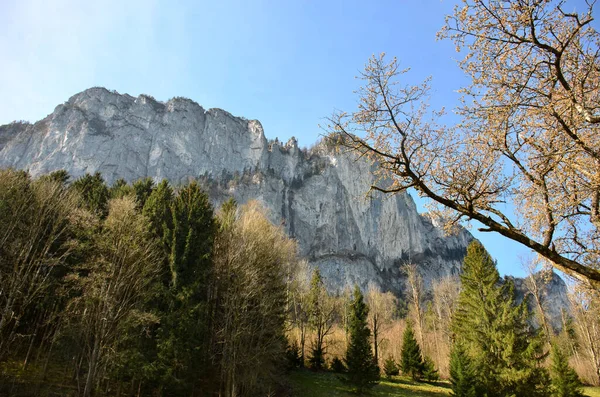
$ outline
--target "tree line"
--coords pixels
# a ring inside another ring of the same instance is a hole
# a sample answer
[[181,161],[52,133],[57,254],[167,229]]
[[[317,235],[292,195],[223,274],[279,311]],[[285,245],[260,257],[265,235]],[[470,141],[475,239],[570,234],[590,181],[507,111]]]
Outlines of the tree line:
[[0,363],[3,380],[0,389],[9,394],[36,395],[55,386],[61,394],[82,395],[253,395],[274,392],[281,387],[281,369],[285,360],[286,282],[290,267],[297,260],[295,243],[268,221],[264,210],[255,202],[239,207],[232,199],[215,212],[207,195],[195,181],[176,188],[165,181],[156,184],[149,178],[129,184],[120,179],[109,188],[100,174],[86,175],[70,183],[67,172],[59,171],[34,179],[25,171],[1,170],[0,175],[0,313]]
[[358,289],[337,294],[328,294],[318,269],[309,278],[310,269],[300,269],[290,288],[292,308],[290,312],[292,360],[298,366],[344,373],[351,379],[356,368],[355,343],[356,311],[361,312],[368,329],[369,352],[361,355],[361,374],[356,382],[358,389],[375,384],[380,375],[371,375],[370,362],[378,373],[391,379],[400,373],[417,381],[434,382],[441,378],[450,379],[455,396],[581,396],[582,378],[592,384],[599,384],[597,353],[598,318],[594,316],[599,301],[595,292],[580,285],[571,291],[571,308],[562,312],[563,323],[555,329],[550,323],[546,297],[542,292],[545,281],[543,271],[527,279],[528,292],[524,300],[518,300],[512,278],[500,278],[495,262],[480,243],[475,241],[468,248],[460,277],[434,281],[431,291],[425,290],[418,268],[413,265],[403,265],[406,281],[404,301],[400,301],[389,292],[383,293],[371,284],[364,294]]
[[564,312],[561,330],[554,330],[549,321],[541,276],[528,279],[529,298],[517,303],[511,279],[501,280],[493,260],[477,241],[469,246],[461,277],[438,280],[426,291],[417,266],[403,265],[406,287],[402,300],[373,286],[335,294],[327,290],[321,272],[298,258],[296,245],[280,227],[274,226],[256,201],[240,206],[229,199],[216,212],[197,181],[173,188],[166,180],[156,184],[149,177],[129,184],[120,179],[108,187],[100,174],[88,174],[71,182],[68,173],[59,171],[34,179],[25,171],[1,170],[0,179],[0,291],[0,392],[33,396],[52,389],[66,395],[286,395],[285,371],[304,366],[316,371],[334,370],[360,392],[374,385],[382,375],[391,379],[400,373],[417,381],[436,382],[440,377],[451,380],[455,395],[578,395],[579,377],[596,384],[600,382],[598,293],[582,285],[572,290],[571,312]]

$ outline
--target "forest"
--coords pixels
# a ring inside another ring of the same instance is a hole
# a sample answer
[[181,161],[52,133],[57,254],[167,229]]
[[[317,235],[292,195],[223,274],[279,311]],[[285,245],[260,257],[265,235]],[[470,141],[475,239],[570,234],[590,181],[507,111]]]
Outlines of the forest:
[[280,226],[273,225],[257,201],[239,205],[230,199],[214,210],[204,189],[195,180],[179,187],[145,178],[130,184],[121,179],[109,187],[98,173],[73,180],[62,170],[33,179],[26,171],[0,170],[0,336],[0,395],[144,396],[209,395],[227,396],[294,395],[293,373],[335,373],[353,391],[364,394],[382,379],[393,379],[400,374],[417,382],[447,382],[455,396],[580,396],[582,383],[600,385],[600,301],[597,291],[582,284],[573,285],[570,296],[571,308],[563,313],[561,326],[555,329],[549,320],[543,293],[544,271],[529,279],[527,300],[517,302],[511,279],[500,277],[493,259],[477,241],[469,246],[460,278],[442,278],[426,289],[415,265],[403,264],[407,288],[402,299],[374,287],[329,293],[318,269],[313,269],[297,255],[297,247]]

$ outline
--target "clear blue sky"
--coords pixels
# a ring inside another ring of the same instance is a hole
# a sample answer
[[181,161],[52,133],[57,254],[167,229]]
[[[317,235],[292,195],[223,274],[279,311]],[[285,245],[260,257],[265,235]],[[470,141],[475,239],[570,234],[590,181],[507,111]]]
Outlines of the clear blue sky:
[[[239,116],[261,120],[268,138],[284,140],[296,135],[301,146],[311,146],[322,132],[317,126],[335,109],[352,110],[357,102],[353,92],[359,84],[355,78],[371,54],[383,52],[399,58],[403,66],[411,67],[410,83],[418,83],[428,76],[433,76],[433,106],[452,109],[458,97],[456,90],[467,81],[456,65],[457,54],[451,41],[436,41],[436,33],[444,23],[444,16],[452,11],[455,1],[441,0],[347,1],[160,1],[0,0],[0,124],[22,119],[32,121],[40,120],[72,95],[92,86],[102,86],[135,96],[144,93],[164,101],[174,96],[187,96],[206,108],[219,107]],[[498,261],[502,274],[523,275],[519,257],[528,251],[498,236],[474,232]]]

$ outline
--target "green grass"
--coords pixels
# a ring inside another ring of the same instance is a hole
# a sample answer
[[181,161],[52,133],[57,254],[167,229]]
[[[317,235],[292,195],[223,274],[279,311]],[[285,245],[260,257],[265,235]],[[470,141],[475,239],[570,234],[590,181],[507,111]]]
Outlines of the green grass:
[[[352,391],[350,386],[345,384],[338,379],[338,375],[331,373],[316,373],[305,370],[294,371],[290,375],[290,380],[294,396],[298,397],[302,396],[321,397],[356,396]],[[406,378],[400,377],[395,377],[393,381],[389,381],[382,379],[380,383],[370,390],[367,395],[377,397],[389,396],[396,397],[407,397],[411,396],[420,397],[446,397],[450,395],[450,389],[448,384],[440,383],[436,385],[414,382]]]
[[[338,379],[338,375],[331,373],[317,373],[306,370],[299,370],[291,373],[290,378],[293,394],[296,397],[306,396],[317,397],[337,397],[356,396],[356,394],[351,392],[351,387],[345,384]],[[392,382],[382,379],[380,383],[373,388],[368,394],[369,396],[380,397],[386,396],[395,397],[408,397],[412,396],[421,397],[445,397],[450,396],[450,388],[448,383],[439,383],[435,385],[424,383],[413,382],[407,378],[403,377],[395,377]],[[584,395],[591,397],[600,397],[600,387],[584,387]]]
[[593,397],[600,397],[600,387],[585,387],[584,389],[584,393],[586,396]]

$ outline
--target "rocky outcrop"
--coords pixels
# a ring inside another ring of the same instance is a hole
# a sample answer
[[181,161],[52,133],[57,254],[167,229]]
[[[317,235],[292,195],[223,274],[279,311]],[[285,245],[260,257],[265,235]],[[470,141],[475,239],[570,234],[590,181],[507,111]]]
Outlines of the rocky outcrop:
[[73,177],[100,171],[109,184],[121,177],[129,181],[148,176],[159,180],[165,178],[175,184],[202,178],[216,206],[231,195],[241,203],[258,198],[268,209],[273,222],[282,223],[289,234],[298,241],[301,254],[314,266],[319,266],[329,287],[337,291],[356,283],[364,287],[371,281],[400,294],[403,286],[399,266],[408,261],[418,264],[427,284],[434,279],[459,272],[466,246],[474,238],[465,229],[449,237],[427,217],[419,214],[410,195],[381,196],[365,194],[374,180],[370,164],[346,154],[337,154],[322,143],[309,150],[300,149],[293,138],[287,143],[266,139],[259,121],[236,117],[220,109],[206,110],[189,99],[175,98],[163,103],[143,94],[136,98],[100,88],[92,88],[75,95],[44,119],[34,124],[15,123],[0,127],[0,166],[27,169],[34,176],[65,168]]

